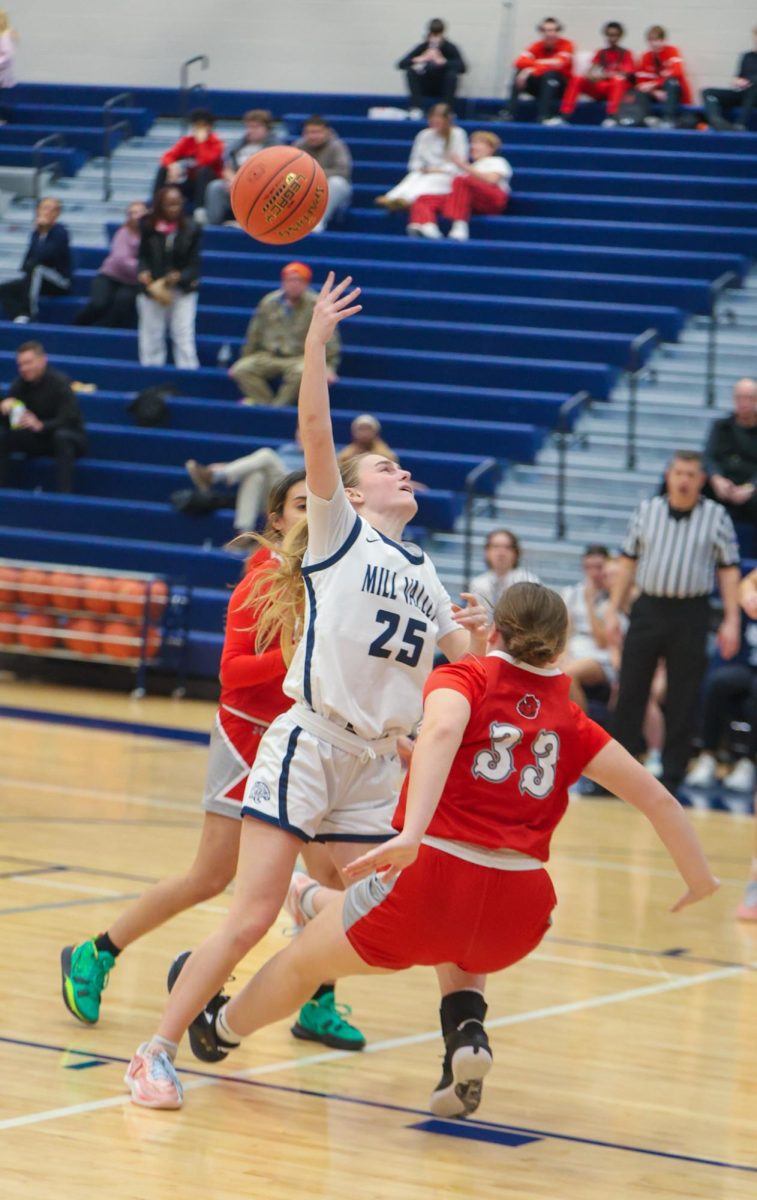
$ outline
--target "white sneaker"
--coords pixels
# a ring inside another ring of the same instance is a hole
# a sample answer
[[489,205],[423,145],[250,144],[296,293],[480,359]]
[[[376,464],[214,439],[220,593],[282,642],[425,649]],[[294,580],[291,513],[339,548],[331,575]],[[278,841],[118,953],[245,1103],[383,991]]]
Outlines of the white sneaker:
[[652,776],[657,779],[661,778],[663,772],[663,768],[661,754],[659,750],[651,750],[647,755],[645,762],[645,767]]
[[685,785],[693,787],[710,787],[716,782],[716,771],[717,765],[715,757],[708,753],[702,753],[685,777]]
[[542,124],[546,126],[563,126],[567,124],[563,117],[559,116],[554,116],[543,121]]
[[408,113],[408,118],[411,120],[417,120],[415,121],[423,120],[425,115],[422,109],[418,108],[411,108]]
[[430,239],[439,239],[443,237],[438,225],[433,222],[427,222],[420,225],[418,230],[421,236]]
[[136,1051],[130,1063],[123,1081],[131,1094],[132,1102],[143,1107],[162,1109],[177,1109],[183,1106],[183,1088],[172,1062],[167,1053],[163,1050],[153,1053],[148,1050],[148,1043],[143,1043]]
[[468,222],[461,220],[455,220],[452,225],[448,235],[448,239],[464,241],[469,239],[469,227]]
[[601,126],[605,128],[617,127],[618,123],[617,118],[611,117],[607,117],[601,122]]
[[31,317],[27,315],[21,314],[13,319],[13,323],[20,324],[27,324],[31,322]]
[[414,222],[409,222],[406,227],[406,232],[408,236],[412,236],[414,237],[421,236],[422,227],[420,223]]
[[723,786],[727,789],[737,791],[752,792],[755,788],[755,766],[750,758],[740,758],[723,781]]

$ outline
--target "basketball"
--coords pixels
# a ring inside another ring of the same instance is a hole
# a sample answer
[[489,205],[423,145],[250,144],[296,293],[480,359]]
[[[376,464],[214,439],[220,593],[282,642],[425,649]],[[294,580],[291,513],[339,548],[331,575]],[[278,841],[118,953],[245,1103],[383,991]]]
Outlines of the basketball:
[[84,604],[83,587],[82,577],[69,573],[58,571],[52,573],[49,577],[49,582],[52,590],[50,602],[56,608],[68,611],[73,611],[82,608]]
[[9,626],[18,625],[19,619],[18,615],[12,610],[0,610],[0,646],[5,645],[12,645],[16,643],[18,639],[18,635],[15,630],[3,628],[3,626]]
[[19,640],[21,644],[31,649],[49,650],[56,645],[56,636],[50,632],[40,633],[33,633],[32,630],[39,629],[50,630],[55,624],[54,618],[39,614],[31,614],[21,618],[19,625]]
[[17,597],[18,585],[20,573],[18,569],[12,567],[0,566],[0,603],[14,603]]
[[84,586],[86,594],[84,598],[83,607],[90,611],[101,613],[109,613],[113,611],[116,599],[116,585],[114,580],[103,577],[87,576],[84,581]]
[[237,173],[231,187],[230,202],[236,219],[252,238],[268,244],[283,245],[295,242],[306,236],[319,222],[324,214],[328,197],[328,183],[323,169],[306,151],[288,146],[275,146],[261,151],[246,160]]
[[102,653],[115,658],[135,659],[140,657],[140,646],[141,640],[138,630],[133,626],[121,621],[108,622],[104,627],[102,637]]
[[102,652],[102,626],[92,619],[78,618],[69,621],[66,626],[63,641],[64,647],[71,652],[85,656],[95,655]]
[[142,581],[127,579],[115,580],[114,589],[118,596],[115,605],[117,612],[127,617],[134,618],[139,618],[143,615],[146,593],[146,585]]
[[50,575],[46,572],[30,568],[21,571],[19,581],[19,589],[18,596],[20,601],[31,607],[43,607],[51,603],[51,596],[45,585],[49,585]]

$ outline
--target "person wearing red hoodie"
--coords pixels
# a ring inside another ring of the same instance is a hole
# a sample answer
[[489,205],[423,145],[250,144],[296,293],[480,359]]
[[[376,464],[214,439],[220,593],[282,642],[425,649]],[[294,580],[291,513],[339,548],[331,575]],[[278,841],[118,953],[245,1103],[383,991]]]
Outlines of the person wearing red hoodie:
[[625,32],[624,28],[618,21],[610,21],[603,26],[602,33],[606,40],[606,46],[595,53],[586,75],[574,75],[570,78],[560,108],[560,117],[567,117],[574,113],[579,96],[585,94],[596,100],[606,100],[607,124],[615,124],[618,107],[623,96],[631,85],[634,69],[634,60],[631,52],[619,44]]
[[529,94],[537,99],[537,120],[541,123],[546,123],[556,118],[559,105],[572,73],[574,47],[572,42],[561,36],[564,27],[556,18],[546,17],[537,28],[543,37],[522,52],[514,62],[516,73],[510,100],[510,113],[514,116],[514,107],[522,93]]
[[204,199],[209,182],[223,177],[225,148],[223,140],[214,133],[215,118],[207,109],[195,109],[190,114],[190,130],[162,155],[154,186],[154,194],[165,185],[178,186],[193,211],[195,218],[202,224],[205,219]]
[[671,128],[680,114],[681,106],[691,102],[691,90],[685,71],[684,61],[678,48],[666,42],[667,33],[663,26],[655,25],[648,30],[645,36],[649,49],[640,57],[635,74],[635,85],[638,90],[663,104],[663,127]]

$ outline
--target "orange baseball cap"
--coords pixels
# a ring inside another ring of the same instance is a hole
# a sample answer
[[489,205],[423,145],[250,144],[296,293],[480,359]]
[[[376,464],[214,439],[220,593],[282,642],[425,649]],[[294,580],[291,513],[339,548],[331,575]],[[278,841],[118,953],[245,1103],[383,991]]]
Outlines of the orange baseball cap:
[[307,283],[311,283],[313,276],[312,270],[304,263],[297,261],[293,261],[284,266],[281,271],[281,277],[291,274],[297,275]]

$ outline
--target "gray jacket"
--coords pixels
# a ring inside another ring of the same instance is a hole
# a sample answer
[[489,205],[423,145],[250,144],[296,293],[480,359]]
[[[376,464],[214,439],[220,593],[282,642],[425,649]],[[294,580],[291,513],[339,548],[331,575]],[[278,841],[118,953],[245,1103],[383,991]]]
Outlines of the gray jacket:
[[303,139],[298,140],[295,144],[298,149],[303,149],[317,161],[327,176],[340,176],[350,182],[352,173],[352,161],[350,152],[344,141],[337,136],[333,129],[329,129],[329,137],[322,147],[314,148],[308,147]]

